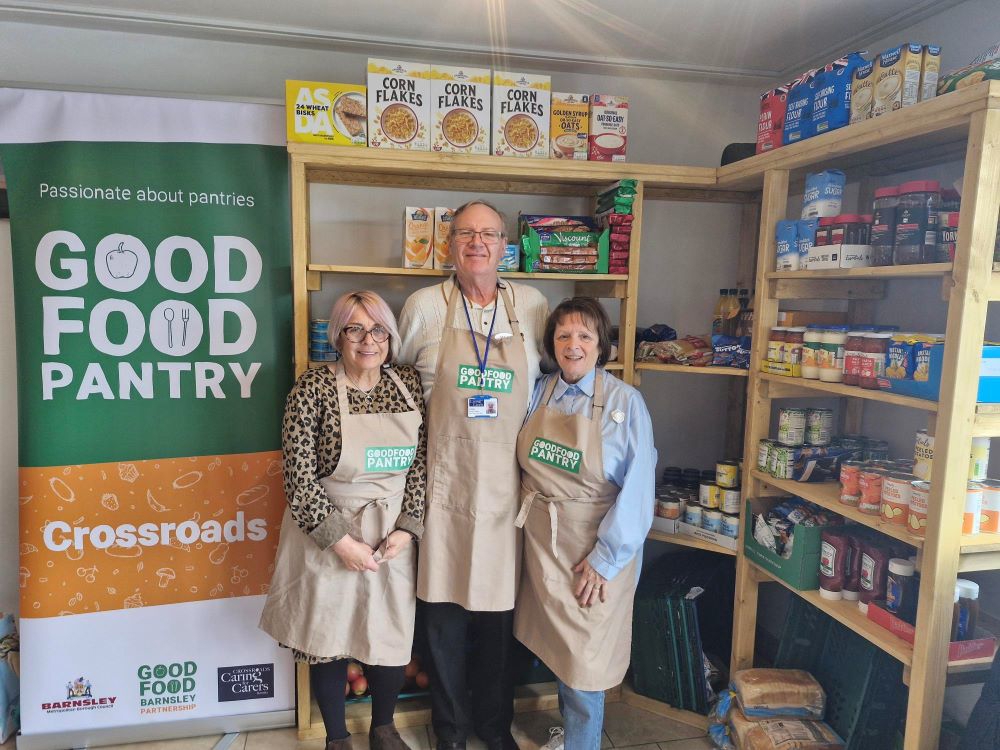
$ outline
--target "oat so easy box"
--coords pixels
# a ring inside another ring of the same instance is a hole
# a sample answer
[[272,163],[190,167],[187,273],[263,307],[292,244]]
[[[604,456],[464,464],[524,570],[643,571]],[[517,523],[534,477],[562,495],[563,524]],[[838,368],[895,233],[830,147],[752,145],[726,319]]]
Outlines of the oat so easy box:
[[589,143],[589,160],[594,161],[622,162],[626,160],[628,111],[628,97],[599,94],[593,94],[591,98],[591,109]]
[[403,268],[433,268],[434,218],[434,210],[430,208],[414,207],[407,206],[404,211],[403,234],[404,241],[403,254]]
[[590,95],[553,92],[551,96],[550,152],[552,158],[579,160],[588,160],[588,144],[590,105]]
[[370,148],[392,148],[423,151],[430,150],[430,65],[369,58],[367,70],[368,94],[368,143]]
[[490,151],[491,78],[489,69],[452,67],[431,65],[431,150],[438,152],[450,152],[489,155]]
[[434,250],[433,267],[439,269],[450,270],[454,269],[454,262],[450,248],[450,235],[455,209],[444,207],[435,207],[434,212]]
[[915,104],[919,100],[920,82],[923,59],[923,48],[922,44],[908,43],[885,51],[879,55],[876,62],[872,116],[877,117],[892,111]]
[[494,71],[492,92],[493,106],[492,131],[492,154],[502,156],[549,158],[549,140],[551,93],[551,80],[549,76],[533,75],[502,71]]
[[287,141],[294,142],[363,146],[367,145],[367,120],[366,89],[363,85],[286,80],[286,123]]

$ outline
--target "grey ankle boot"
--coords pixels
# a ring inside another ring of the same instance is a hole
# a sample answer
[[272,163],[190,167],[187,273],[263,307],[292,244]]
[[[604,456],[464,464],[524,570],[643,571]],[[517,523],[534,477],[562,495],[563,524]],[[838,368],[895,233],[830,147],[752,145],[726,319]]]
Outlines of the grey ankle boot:
[[379,727],[372,728],[369,733],[370,750],[410,750],[409,746],[403,741],[396,728],[393,722]]

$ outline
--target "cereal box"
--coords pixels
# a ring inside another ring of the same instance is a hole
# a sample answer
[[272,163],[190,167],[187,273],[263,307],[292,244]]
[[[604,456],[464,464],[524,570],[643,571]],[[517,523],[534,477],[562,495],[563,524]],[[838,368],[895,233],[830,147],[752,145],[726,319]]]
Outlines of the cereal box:
[[778,148],[782,145],[782,135],[789,84],[775,88],[761,94],[757,134],[756,153],[760,154]]
[[491,79],[489,69],[450,67],[433,65],[430,72],[431,78],[431,150],[438,152],[453,152],[489,155],[490,150]]
[[286,118],[287,140],[297,142],[363,146],[367,144],[366,87],[360,85],[286,80]]
[[430,148],[430,65],[368,58],[368,143],[370,148],[393,148],[426,151]]
[[549,143],[551,80],[549,76],[532,75],[500,71],[493,71],[493,86],[492,151],[494,155],[522,157],[549,158]]
[[923,48],[921,44],[909,43],[888,50],[880,54],[876,63],[874,87],[873,118],[916,103],[919,98],[921,72],[923,60]]
[[874,95],[874,71],[876,62],[874,60],[857,67],[854,72],[850,105],[850,120],[851,124],[871,118]]
[[450,270],[454,268],[454,264],[449,247],[449,237],[454,216],[454,208],[436,207],[434,211],[434,254],[433,264],[434,268]]
[[434,211],[429,208],[411,207],[406,207],[404,215],[404,229],[403,268],[433,268]]
[[940,70],[941,47],[934,45],[925,45],[923,52],[920,91],[920,102],[935,97],[936,93]]
[[599,94],[594,94],[591,98],[591,107],[589,145],[589,161],[626,161],[628,105],[627,97]]
[[552,92],[550,140],[551,146],[551,157],[576,160],[588,160],[589,106],[590,97],[584,94],[564,93]]

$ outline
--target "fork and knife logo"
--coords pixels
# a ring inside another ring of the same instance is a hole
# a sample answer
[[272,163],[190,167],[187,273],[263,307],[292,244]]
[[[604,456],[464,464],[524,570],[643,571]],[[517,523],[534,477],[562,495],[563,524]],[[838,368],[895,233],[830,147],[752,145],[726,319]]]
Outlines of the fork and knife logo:
[[[170,307],[166,307],[163,311],[164,317],[167,323],[168,348],[174,348],[173,333],[173,322],[176,314],[174,308]],[[186,346],[186,341],[189,319],[190,321],[190,308],[184,305],[180,310],[182,325],[181,339],[180,346]]]

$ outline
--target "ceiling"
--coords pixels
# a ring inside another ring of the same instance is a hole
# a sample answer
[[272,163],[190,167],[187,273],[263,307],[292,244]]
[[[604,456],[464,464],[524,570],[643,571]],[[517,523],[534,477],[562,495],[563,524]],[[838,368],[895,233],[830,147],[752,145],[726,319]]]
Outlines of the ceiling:
[[0,22],[47,24],[364,53],[382,56],[417,56],[441,61],[555,70],[587,70],[653,76],[699,76],[770,80],[789,78],[807,68],[886,37],[957,4],[962,0],[661,0],[413,0],[405,4],[396,0],[284,0],[62,0],[58,2],[0,2]]

